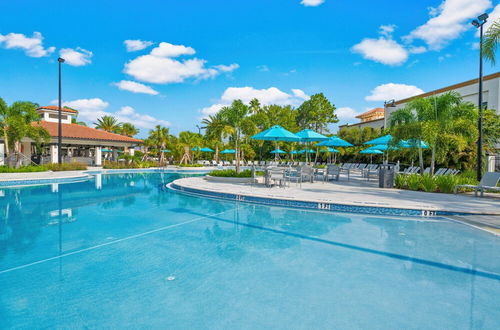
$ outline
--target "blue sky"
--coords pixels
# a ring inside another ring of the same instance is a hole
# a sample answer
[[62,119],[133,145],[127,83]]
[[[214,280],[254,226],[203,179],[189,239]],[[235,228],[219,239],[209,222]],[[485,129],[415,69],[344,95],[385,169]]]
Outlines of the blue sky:
[[[80,119],[90,122],[104,114],[111,114],[140,126],[142,137],[156,124],[168,125],[174,133],[184,130],[195,130],[200,118],[215,111],[235,98],[249,99],[257,96],[263,103],[300,104],[308,96],[322,91],[339,110],[340,123],[355,122],[354,116],[371,108],[381,106],[384,100],[409,96],[477,77],[478,64],[477,35],[469,20],[486,11],[495,19],[500,17],[499,1],[483,0],[356,1],[340,0],[266,0],[242,1],[222,0],[148,1],[19,1],[0,1],[0,96],[10,103],[16,100],[30,100],[45,106],[57,99],[57,58],[60,54],[67,59],[63,69],[63,101],[80,111]],[[499,69],[486,63],[485,74],[495,72]]]

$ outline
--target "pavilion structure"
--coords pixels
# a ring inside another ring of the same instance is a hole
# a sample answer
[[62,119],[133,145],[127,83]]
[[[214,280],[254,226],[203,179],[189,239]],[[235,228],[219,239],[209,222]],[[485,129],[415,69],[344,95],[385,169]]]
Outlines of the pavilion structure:
[[[136,146],[142,144],[142,140],[80,125],[72,122],[72,118],[78,114],[77,110],[66,108],[62,108],[61,112],[62,122],[62,149],[63,162],[71,162],[75,161],[82,162],[88,165],[97,166],[101,166],[103,159],[117,160],[119,152],[127,152],[133,155]],[[41,121],[32,123],[46,129],[50,136],[50,141],[43,144],[40,149],[35,145],[34,141],[28,138],[23,139],[21,151],[23,155],[23,164],[28,164],[32,161],[43,163],[58,163],[58,106],[45,106],[37,109],[37,111],[41,117]],[[4,165],[4,150],[3,140],[0,143],[0,165]]]

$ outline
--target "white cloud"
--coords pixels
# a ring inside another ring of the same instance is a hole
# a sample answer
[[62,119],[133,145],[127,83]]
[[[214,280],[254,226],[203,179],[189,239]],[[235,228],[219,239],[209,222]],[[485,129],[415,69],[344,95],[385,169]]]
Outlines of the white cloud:
[[187,47],[183,45],[175,45],[165,42],[161,42],[158,47],[156,47],[152,50],[150,54],[154,56],[163,57],[177,57],[183,55],[193,55],[195,54],[195,50],[191,47]]
[[396,27],[396,25],[392,25],[394,24],[390,25],[384,25],[380,26],[380,33],[381,35],[386,37],[387,38],[391,38],[394,31]]
[[438,8],[431,8],[429,14],[431,17],[426,23],[418,27],[404,38],[409,42],[418,39],[423,40],[431,50],[440,50],[451,41],[459,37],[461,33],[471,27],[470,22],[471,19],[481,14],[492,5],[490,0],[444,0]]
[[190,78],[201,79],[213,78],[221,73],[228,73],[238,68],[239,64],[219,65],[211,67],[205,67],[206,60],[195,58],[183,60],[177,60],[172,58],[182,55],[193,55],[195,52],[194,48],[162,42],[159,46],[153,49],[150,54],[140,56],[132,60],[125,64],[124,72],[138,80],[145,82],[162,84],[173,83],[180,83]]
[[148,86],[143,84],[132,81],[127,80],[123,80],[121,81],[113,84],[117,86],[120,90],[124,90],[129,91],[135,93],[142,93],[152,95],[157,95],[160,93],[159,92]]
[[[115,117],[120,122],[128,122],[133,124],[139,128],[146,129],[152,129],[155,125],[171,126],[170,122],[153,117],[149,115],[137,113],[134,108],[127,106],[122,107],[119,111],[113,112],[105,111],[109,107],[109,103],[99,98],[93,98],[89,99],[81,99],[65,102],[62,105],[70,107],[79,111],[78,118],[90,124],[94,123],[99,118],[106,115]],[[55,104],[58,101],[51,101]]]
[[301,2],[300,3],[305,6],[309,6],[313,7],[318,6],[325,2],[325,0],[301,0]]
[[410,97],[424,93],[424,91],[417,87],[412,85],[400,84],[389,83],[387,84],[383,84],[378,86],[371,91],[371,94],[365,97],[365,100],[370,101],[386,101],[394,99],[398,100]]
[[224,106],[228,104],[222,104],[218,103],[201,109],[200,111],[202,114],[202,118],[205,118],[209,116],[210,115],[214,115]]
[[226,65],[217,65],[213,67],[221,72],[226,72],[228,73],[233,71],[239,68],[239,65],[235,63],[234,64]]
[[15,33],[10,33],[6,35],[0,34],[0,44],[4,43],[4,47],[7,49],[20,49],[24,50],[26,55],[32,57],[43,57],[49,55],[55,51],[55,47],[43,48],[43,35],[39,32],[34,32],[32,38],[28,37],[23,34]]
[[150,41],[136,40],[125,40],[124,43],[126,46],[127,51],[130,52],[142,50],[154,44]]
[[427,48],[423,46],[416,46],[418,47],[413,46],[415,47],[410,47],[409,50],[408,50],[410,54],[419,54],[423,53],[427,51]]
[[269,72],[270,70],[268,66],[266,65],[261,65],[257,66],[257,69],[261,72]]
[[210,106],[204,108],[200,110],[203,119],[208,116],[217,113],[223,106],[230,105],[232,101],[239,99],[248,104],[252,99],[257,98],[262,105],[278,104],[279,105],[297,105],[310,98],[301,89],[293,89],[291,94],[282,91],[275,87],[271,87],[266,89],[256,89],[252,87],[228,87],[223,93],[218,102]]
[[91,63],[91,58],[94,54],[92,52],[79,47],[75,48],[77,49],[65,48],[60,50],[59,55],[64,59],[67,64],[74,66],[83,66]]
[[356,120],[356,116],[360,113],[357,112],[353,109],[349,107],[340,107],[335,110],[335,113],[340,122],[351,122]]
[[353,51],[361,54],[364,58],[388,65],[399,65],[405,62],[408,58],[408,51],[395,41],[384,37],[381,37],[377,39],[364,38],[360,43],[355,45],[352,49]]

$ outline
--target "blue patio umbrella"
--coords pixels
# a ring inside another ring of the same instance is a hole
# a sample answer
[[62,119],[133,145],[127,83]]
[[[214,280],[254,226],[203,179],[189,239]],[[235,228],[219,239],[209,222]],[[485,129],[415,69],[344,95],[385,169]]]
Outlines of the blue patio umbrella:
[[[323,141],[328,139],[329,138],[323,135],[310,129],[305,129],[295,134],[300,137],[301,141],[307,143],[312,142]],[[306,155],[306,162],[308,161],[308,157],[307,154],[311,152],[307,152]]]
[[252,139],[258,140],[271,141],[281,141],[296,142],[300,141],[300,137],[278,125],[274,125],[274,126],[253,136]]
[[383,154],[383,151],[382,151],[378,149],[366,148],[368,149],[365,149],[361,151],[360,150],[360,154]]
[[100,151],[105,152],[113,152],[111,151],[113,150],[104,148]]
[[224,150],[223,150],[219,153],[224,154],[234,154],[237,152],[233,149],[226,149]]
[[353,146],[352,144],[336,136],[332,136],[327,140],[325,140],[316,144],[316,146],[320,146],[337,147],[349,147]]
[[201,151],[201,148],[199,147],[194,147],[193,146],[192,151]]
[[300,154],[307,153],[307,154],[312,153],[316,153],[316,151],[312,149],[306,149],[302,150],[299,152]]
[[327,150],[322,149],[322,150],[319,151],[323,153],[325,152],[338,153],[339,151],[339,150],[329,147],[328,146]]
[[392,140],[392,135],[388,134],[389,135],[382,136],[363,143],[365,145],[389,145]]
[[276,154],[286,154],[288,153],[284,151],[279,149],[276,149],[272,151],[269,153]]
[[[418,148],[418,141],[414,140],[404,140],[400,142],[399,146],[402,148]],[[427,144],[423,141],[420,141],[420,145],[422,149],[427,149],[429,148]]]
[[172,152],[168,149],[162,149],[164,150],[160,150],[165,153],[169,153]]
[[214,152],[214,150],[210,148],[206,147],[199,149],[200,151],[205,152]]
[[[278,125],[274,125],[274,126],[253,136],[252,139],[258,140],[271,141],[275,141],[275,149],[278,149],[277,141],[296,142],[300,141],[300,138],[298,136],[291,132]],[[275,161],[278,157],[278,154],[275,154]]]
[[383,144],[379,144],[381,145],[375,145],[367,149],[383,151],[392,150],[396,150],[400,149],[396,146],[391,146]]
[[360,154],[369,154],[370,156],[370,163],[372,163],[372,158],[374,154],[384,154],[383,151],[382,151],[378,149],[373,148],[375,147],[371,147],[366,149],[365,149],[361,151],[360,150]]

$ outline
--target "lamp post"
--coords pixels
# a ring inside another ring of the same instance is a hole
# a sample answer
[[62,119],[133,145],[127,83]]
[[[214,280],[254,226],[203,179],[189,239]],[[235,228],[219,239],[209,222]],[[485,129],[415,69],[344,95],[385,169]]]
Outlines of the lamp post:
[[62,58],[58,58],[58,74],[59,72],[58,78],[59,76],[58,83],[58,163],[62,165],[62,104],[61,106],[62,100],[61,78],[61,70],[62,64],[65,60]]
[[488,14],[484,13],[477,18],[472,21],[472,25],[480,29],[480,42],[479,46],[480,50],[479,76],[479,88],[478,105],[479,109],[478,124],[478,130],[477,153],[477,180],[480,181],[482,177],[482,118],[483,102],[482,98],[483,94],[483,59],[482,61],[483,53],[483,47],[482,49],[483,41],[483,25],[487,22]]

